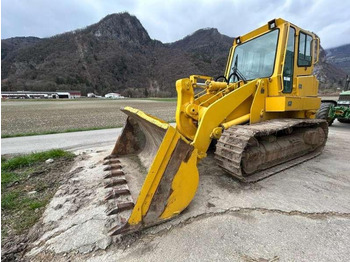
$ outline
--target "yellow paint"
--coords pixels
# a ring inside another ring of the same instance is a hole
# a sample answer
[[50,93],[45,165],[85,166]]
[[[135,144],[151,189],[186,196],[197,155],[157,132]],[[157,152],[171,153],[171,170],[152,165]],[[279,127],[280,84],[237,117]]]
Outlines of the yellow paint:
[[297,94],[297,95],[301,97],[312,96],[317,96],[318,92],[318,80],[313,76],[301,76],[297,78],[296,86]]
[[194,119],[187,114],[186,109],[188,105],[193,104],[194,100],[194,93],[192,85],[190,79],[181,79],[176,82],[176,88],[178,95],[176,113],[176,121],[177,125],[176,127],[179,132],[187,137],[192,140],[196,132],[196,127],[194,123]]
[[266,112],[276,112],[295,111],[312,110],[316,110],[318,109],[320,105],[321,99],[317,97],[288,97],[284,96],[282,97],[267,97],[266,100]]
[[199,176],[197,166],[197,150],[194,150],[191,155],[187,163],[183,162],[182,163],[173,181],[172,186],[172,193],[169,198],[165,209],[161,216],[162,219],[167,219],[172,217],[178,214],[189,205],[195,194],[198,186],[199,180]]
[[218,100],[208,107],[204,108],[200,111],[199,124],[197,132],[192,143],[193,146],[200,152],[206,152],[210,144],[211,140],[210,135],[214,128],[219,126],[231,112],[235,109],[253,94],[256,90],[256,86],[254,81],[253,81],[235,90]]
[[255,94],[253,102],[251,103],[250,112],[250,124],[257,123],[262,121],[266,119],[265,112],[265,105],[266,97],[268,92],[267,85],[268,87],[268,82],[266,79],[262,79],[257,81],[256,86],[257,84],[257,89]]
[[246,122],[250,120],[250,114],[245,114],[247,115],[244,115],[240,117],[230,121],[222,124],[222,126],[225,128],[223,129],[227,129],[232,126],[241,124]]
[[135,109],[131,107],[125,107],[124,110],[126,110],[138,115],[139,116],[152,123],[164,129],[167,129],[170,125],[166,122],[153,116],[146,114],[142,111],[137,109]]
[[210,137],[213,139],[219,139],[221,137],[223,129],[222,131],[222,127],[217,127],[215,128],[214,128],[212,132]]

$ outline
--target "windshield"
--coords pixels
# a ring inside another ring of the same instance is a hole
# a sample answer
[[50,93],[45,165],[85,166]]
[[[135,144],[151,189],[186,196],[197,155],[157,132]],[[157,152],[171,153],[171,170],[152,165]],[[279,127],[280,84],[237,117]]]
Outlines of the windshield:
[[[235,49],[231,65],[230,76],[234,71],[236,66],[237,71],[241,73],[246,80],[250,80],[258,78],[270,77],[273,73],[277,42],[278,38],[279,30],[274,30],[254,39],[239,45]],[[238,81],[236,77],[233,76],[230,78],[230,82]]]

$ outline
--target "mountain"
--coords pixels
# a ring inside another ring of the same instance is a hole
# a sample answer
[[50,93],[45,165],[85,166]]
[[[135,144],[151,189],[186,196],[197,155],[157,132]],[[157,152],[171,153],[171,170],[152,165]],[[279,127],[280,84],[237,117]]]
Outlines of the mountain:
[[343,69],[347,74],[350,74],[350,44],[346,44],[348,45],[343,45],[338,47],[325,50],[326,52],[327,61],[332,64],[338,67]]
[[[180,40],[173,43],[167,45],[172,49],[176,49],[185,52],[185,59],[190,59],[198,68],[202,74],[213,76],[223,75],[226,66],[227,58],[230,48],[232,45],[234,38],[226,36],[227,35],[220,34],[218,30],[214,28],[208,28],[202,29],[196,31],[192,34]],[[189,71],[186,75],[194,74]]]
[[140,46],[149,44],[152,41],[147,32],[143,27],[139,20],[134,16],[132,16],[127,13],[123,13],[119,14],[113,14],[109,15],[102,19],[99,23],[92,25],[81,31],[84,34],[93,34],[96,38],[100,38],[106,40],[115,40],[121,43],[125,43],[129,45],[136,46]]
[[[2,90],[79,90],[84,94],[92,92],[102,95],[109,92],[119,92],[127,96],[138,97],[147,95],[158,96],[176,96],[175,83],[177,79],[186,77],[190,74],[205,74],[218,75],[223,73],[226,62],[227,53],[232,43],[233,38],[222,35],[215,29],[206,29],[197,31],[193,35],[171,44],[164,44],[156,40],[152,40],[138,19],[126,13],[120,13],[107,16],[97,23],[82,29],[38,40],[33,44],[25,44],[31,39],[23,38],[17,40],[22,40],[23,48],[5,48],[2,52]],[[2,44],[9,42],[9,39],[2,40]],[[195,45],[187,43],[201,43]]]
[[[79,90],[85,95],[90,92],[102,95],[111,92],[118,92],[125,96],[137,97],[150,96],[176,96],[175,84],[176,80],[194,74],[201,74],[213,76],[218,76],[224,73],[229,50],[232,45],[233,38],[219,33],[217,29],[211,28],[201,29],[178,41],[165,44],[157,40],[151,39],[144,27],[136,17],[126,13],[108,15],[97,23],[81,29],[61,34],[48,38],[20,37],[2,40],[2,72],[1,76],[2,90],[34,90],[38,91]],[[329,62],[323,51],[322,61],[316,71],[321,80],[321,88],[336,88],[337,83],[344,73]]]
[[5,59],[9,53],[10,54],[11,54],[18,50],[18,49],[27,47],[35,44],[42,40],[41,39],[36,37],[15,37],[13,38],[5,39],[1,41],[1,60]]
[[319,88],[321,92],[335,92],[340,89],[344,88],[346,76],[346,72],[333,63],[329,59],[327,55],[328,50],[324,50],[321,46],[319,61],[314,68],[314,72],[319,80]]
[[14,53],[6,56],[2,61],[2,82],[3,90],[65,90],[78,89],[84,93],[93,92],[100,94],[113,91],[118,91],[126,86],[140,88],[144,83],[144,76],[148,73],[148,58],[152,57],[151,50],[154,43],[140,23],[136,18],[126,13],[107,16],[98,23],[81,30],[77,30],[43,39],[38,43],[14,51]]

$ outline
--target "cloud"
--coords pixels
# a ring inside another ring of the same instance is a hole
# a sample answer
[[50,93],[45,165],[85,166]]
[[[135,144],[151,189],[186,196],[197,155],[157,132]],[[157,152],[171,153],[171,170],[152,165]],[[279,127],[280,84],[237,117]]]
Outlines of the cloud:
[[320,37],[323,46],[327,48],[350,43],[350,18],[349,14],[350,8],[350,1],[335,0],[331,1],[323,0],[288,0],[284,1],[272,0],[268,1],[252,0],[241,1],[235,0],[195,0],[191,1],[177,0],[141,0],[137,1],[127,0],[54,0],[50,1],[44,0],[2,0],[1,20],[2,39],[17,36],[31,36],[46,37],[83,27],[97,22],[108,14],[126,11],[137,16],[152,38],[166,42],[172,42],[180,39],[200,28],[211,27],[217,28],[220,32],[229,36],[237,36],[248,32],[274,18],[281,17],[303,28],[317,33]]

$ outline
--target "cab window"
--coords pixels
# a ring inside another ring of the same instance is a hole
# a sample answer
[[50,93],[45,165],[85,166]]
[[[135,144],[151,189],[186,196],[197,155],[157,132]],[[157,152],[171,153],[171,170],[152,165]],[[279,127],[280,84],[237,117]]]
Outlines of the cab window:
[[[243,43],[236,46],[234,53],[232,57],[230,75],[235,71],[233,70],[239,70],[242,75],[248,80],[260,78],[270,77],[273,73],[275,64],[275,60],[277,49],[278,38],[279,34],[279,30],[277,29],[269,32],[265,34]],[[233,77],[228,80],[231,82],[235,82],[239,80]]]
[[284,86],[283,91],[285,93],[291,93],[292,91],[293,85],[293,81],[294,61],[294,55],[295,35],[295,29],[292,27],[290,27],[289,32],[285,61],[284,65],[283,76],[283,82]]
[[299,37],[298,60],[298,66],[301,67],[306,67],[311,66],[312,57],[311,54],[311,49],[312,37],[302,32],[300,32]]

